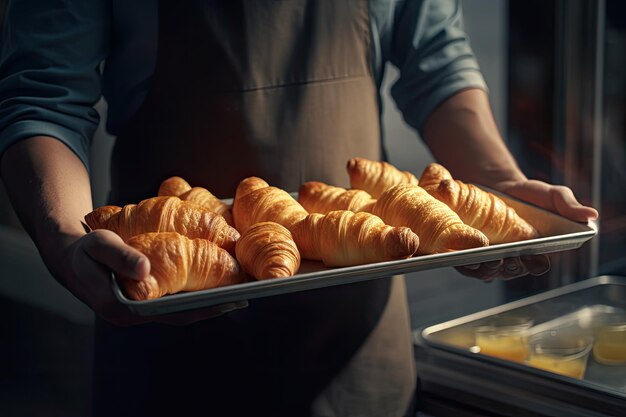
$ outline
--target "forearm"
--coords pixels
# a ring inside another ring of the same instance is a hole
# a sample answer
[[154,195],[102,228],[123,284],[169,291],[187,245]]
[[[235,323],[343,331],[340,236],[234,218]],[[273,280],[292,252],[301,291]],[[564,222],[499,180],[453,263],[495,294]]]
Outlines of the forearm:
[[11,201],[23,225],[43,255],[54,253],[59,240],[50,238],[54,237],[61,239],[65,236],[74,237],[84,233],[81,223],[82,217],[92,209],[90,181],[88,173],[80,159],[65,145],[54,138],[39,136],[20,141],[8,148],[0,161],[0,171]]
[[492,114],[488,98],[485,92],[479,89],[468,89],[454,95],[437,108],[426,120],[423,130],[423,137],[437,161],[450,170],[454,177],[466,181],[491,186],[498,183],[513,181],[518,181],[526,179],[502,139]]

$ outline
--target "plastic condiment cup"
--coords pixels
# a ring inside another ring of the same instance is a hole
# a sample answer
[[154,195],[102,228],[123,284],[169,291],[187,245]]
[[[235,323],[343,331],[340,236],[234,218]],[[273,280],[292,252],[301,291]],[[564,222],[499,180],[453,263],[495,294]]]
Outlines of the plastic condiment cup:
[[626,316],[619,316],[614,322],[610,322],[600,326],[594,330],[595,338],[593,349],[593,356],[596,361],[602,364],[609,365],[626,365]]
[[473,351],[511,361],[516,362],[524,362],[528,354],[527,333],[533,324],[533,320],[525,317],[513,316],[500,316],[492,318],[489,322],[475,328],[475,347]]
[[578,379],[582,379],[585,373],[587,362],[593,343],[593,338],[589,335],[577,333],[574,331],[552,330],[535,334],[529,337],[530,351],[526,363],[530,366]]

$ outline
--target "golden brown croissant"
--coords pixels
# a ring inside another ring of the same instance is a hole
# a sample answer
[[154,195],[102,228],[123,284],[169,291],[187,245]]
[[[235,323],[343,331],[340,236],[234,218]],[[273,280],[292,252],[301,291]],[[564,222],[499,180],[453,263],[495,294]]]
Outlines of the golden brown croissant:
[[92,230],[101,229],[105,229],[110,218],[119,213],[122,209],[121,207],[112,205],[108,205],[99,207],[86,215],[85,220],[87,224]]
[[349,160],[347,164],[347,168],[350,179],[351,188],[367,191],[373,198],[378,198],[384,191],[397,184],[401,184],[405,183],[417,185],[419,180],[411,173],[407,171],[401,171],[392,165],[386,162],[380,162],[356,157]]
[[439,164],[435,163],[430,163],[424,170],[421,175],[419,179],[419,185],[424,188],[430,186],[434,185],[438,185],[441,181],[446,180],[452,180],[453,178],[450,172],[446,168]]
[[113,206],[106,206],[96,209],[84,217],[91,230],[104,228],[119,234],[125,242],[131,237],[140,233],[173,231],[178,232],[190,238],[202,238],[210,240],[219,246],[234,254],[235,243],[239,239],[240,235],[236,229],[228,225],[222,216],[203,207],[180,199],[176,197],[154,197],[141,201],[138,205],[130,204],[121,208]]
[[420,186],[409,184],[400,184],[391,188],[381,195],[372,209],[372,213],[378,216],[387,224],[395,226],[403,226],[410,227],[420,238],[419,254],[437,253],[485,246],[489,244],[487,237],[479,231],[463,223],[457,214],[446,205],[430,195]]
[[519,241],[538,237],[538,232],[534,227],[518,215],[516,211],[497,196],[472,184],[466,184],[459,180],[454,180],[449,172],[442,166],[438,164],[430,164],[425,170],[420,180],[420,184],[429,183],[424,187],[427,192],[446,204],[457,213],[463,222],[481,231],[488,237],[491,244]]
[[158,196],[179,196],[188,191],[192,188],[188,182],[182,178],[177,176],[173,176],[163,181],[160,185],[158,192]]
[[250,275],[259,280],[292,276],[299,270],[301,259],[300,254],[289,230],[277,223],[271,222],[258,222],[249,227],[236,244],[236,256],[242,268]]
[[230,206],[215,196],[205,188],[201,187],[191,187],[183,178],[175,176],[167,179],[162,182],[159,188],[158,196],[176,196],[183,200],[191,202],[202,206],[223,216],[229,225],[233,225],[232,215],[230,211]]
[[193,291],[218,287],[240,283],[244,281],[244,277],[235,258],[211,241],[204,239],[190,239],[176,232],[163,232],[159,233],[145,233],[133,236],[126,242],[131,246],[139,250],[149,258],[151,266],[149,279],[141,281],[126,279],[121,279],[120,284],[125,294],[130,298],[136,300],[148,300],[183,291]]
[[240,182],[236,191],[232,210],[235,226],[243,234],[252,224],[264,221],[271,221],[279,224],[291,231],[293,225],[308,215],[308,212],[287,192],[279,188],[271,186],[261,178],[255,177],[248,177]]
[[370,211],[372,206],[376,201],[370,194],[363,190],[354,189],[348,190],[338,187],[315,181],[310,181],[302,184],[299,189],[298,200],[309,213],[320,213],[325,214],[334,210],[348,210],[356,212],[361,211]]
[[311,260],[322,260],[325,265],[330,267],[341,266],[346,266],[408,258],[415,253],[419,245],[419,237],[407,227],[394,227],[384,224],[380,218],[370,213],[362,212],[355,213],[347,210],[336,210],[324,215],[317,213],[312,213],[293,227],[292,233],[302,257]]

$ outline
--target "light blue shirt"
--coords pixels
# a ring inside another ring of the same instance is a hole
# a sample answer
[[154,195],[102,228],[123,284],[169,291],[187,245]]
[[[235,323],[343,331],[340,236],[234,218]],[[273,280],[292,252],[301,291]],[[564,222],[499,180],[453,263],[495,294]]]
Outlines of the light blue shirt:
[[[12,144],[21,139],[38,135],[52,136],[64,142],[88,166],[91,139],[99,122],[99,116],[93,106],[103,95],[108,104],[107,131],[116,136],[143,103],[156,61],[158,24],[158,0],[23,0],[9,2],[2,33],[0,57],[0,154]],[[372,41],[372,66],[379,88],[381,83],[386,62],[390,62],[399,69],[400,75],[391,90],[391,94],[405,121],[419,132],[427,116],[445,99],[466,88],[487,89],[463,26],[460,0],[369,0]]]

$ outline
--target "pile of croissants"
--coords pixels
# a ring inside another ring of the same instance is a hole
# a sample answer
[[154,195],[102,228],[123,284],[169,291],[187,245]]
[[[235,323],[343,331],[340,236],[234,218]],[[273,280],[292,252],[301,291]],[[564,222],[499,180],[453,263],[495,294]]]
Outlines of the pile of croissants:
[[292,276],[298,272],[302,259],[320,261],[327,267],[339,267],[402,259],[418,255],[448,252],[538,237],[538,231],[497,196],[476,186],[453,179],[448,170],[439,164],[430,164],[419,178],[388,163],[353,157],[346,165],[352,188],[346,189],[315,181],[303,183],[299,188],[297,199],[286,191],[270,185],[261,178],[251,176],[239,182],[232,205],[224,203],[205,188],[192,186],[181,177],[171,177],[161,183],[157,196],[126,206],[101,206],[84,217],[90,229],[108,229],[118,234],[126,243],[144,253],[152,263],[149,279],[139,281],[119,279],[124,294],[133,300],[149,300],[168,294],[206,289],[252,281]]

